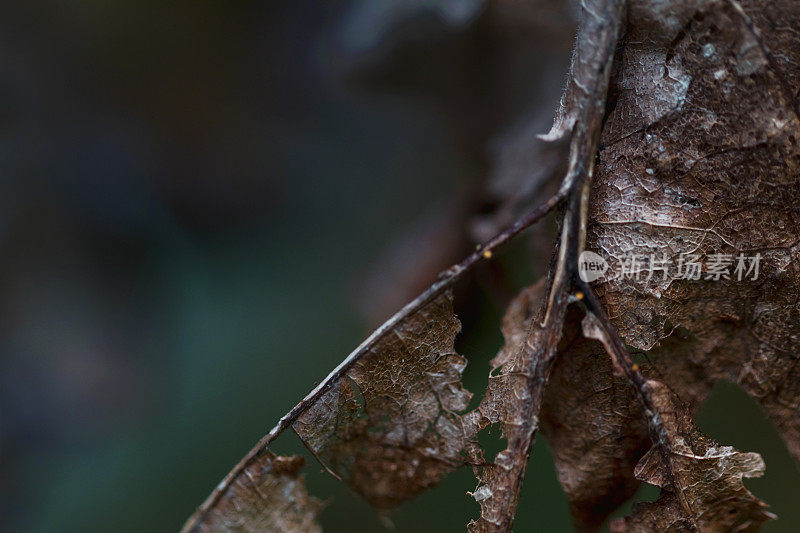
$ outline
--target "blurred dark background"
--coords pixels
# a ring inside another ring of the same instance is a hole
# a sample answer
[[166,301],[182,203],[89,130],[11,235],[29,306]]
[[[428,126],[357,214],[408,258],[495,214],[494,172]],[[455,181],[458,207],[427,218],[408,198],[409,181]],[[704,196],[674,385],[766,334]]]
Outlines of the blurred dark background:
[[[462,0],[264,1],[45,0],[38,2],[5,2],[0,9],[0,494],[0,529],[11,531],[175,531],[240,457],[370,331],[477,241],[504,224],[536,196],[544,171],[559,163],[538,159],[533,134],[547,131],[566,71],[575,27],[570,3]],[[478,507],[465,493],[476,485],[468,469],[452,475],[430,493],[383,519],[309,461],[309,492],[331,502],[321,519],[329,531],[380,531],[389,520],[401,531],[460,531]],[[703,413],[701,427],[726,443],[765,454],[769,476],[748,484],[784,518],[769,531],[787,531],[800,522],[795,504],[799,477],[776,434],[751,401],[731,387],[721,386]],[[536,251],[520,245],[505,256],[510,279],[500,288],[492,271],[479,272],[459,294],[465,329],[459,348],[471,359],[466,384],[477,393],[500,342],[499,319],[507,293],[544,272]],[[570,530],[566,501],[557,484],[545,441],[536,444],[517,529]],[[274,447],[280,453],[303,453],[290,434]]]

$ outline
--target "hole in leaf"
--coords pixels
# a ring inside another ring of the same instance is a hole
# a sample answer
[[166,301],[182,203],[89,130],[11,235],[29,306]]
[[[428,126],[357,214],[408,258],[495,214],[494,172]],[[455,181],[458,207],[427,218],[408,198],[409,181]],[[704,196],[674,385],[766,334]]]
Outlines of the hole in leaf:
[[749,490],[770,505],[769,511],[778,515],[779,520],[769,523],[765,529],[770,532],[793,532],[800,521],[800,508],[797,504],[800,491],[800,470],[788,451],[780,435],[756,401],[736,385],[726,381],[719,381],[715,385],[710,396],[697,415],[697,423],[702,430],[717,441],[734,447],[743,452],[759,452],[767,465],[764,477],[747,479],[745,483]]

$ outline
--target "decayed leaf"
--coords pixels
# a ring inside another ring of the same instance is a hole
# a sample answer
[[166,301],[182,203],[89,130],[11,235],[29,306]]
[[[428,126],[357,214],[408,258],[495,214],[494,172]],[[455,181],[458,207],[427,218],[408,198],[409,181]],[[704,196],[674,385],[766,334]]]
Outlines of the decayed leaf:
[[633,516],[612,523],[612,532],[682,531],[758,531],[762,523],[775,517],[765,510],[767,506],[747,490],[742,483],[742,477],[758,477],[764,473],[764,462],[757,453],[742,453],[728,446],[721,446],[697,430],[688,411],[664,384],[651,380],[645,383],[645,393],[649,395],[656,412],[651,415],[659,418],[653,425],[659,429],[658,441],[635,468],[637,478],[660,487],[663,493],[656,502],[639,503],[634,506]]
[[531,389],[530,358],[533,351],[525,349],[534,321],[544,300],[546,286],[543,281],[519,293],[509,306],[503,321],[502,329],[505,340],[504,346],[491,363],[493,367],[485,395],[475,414],[475,422],[480,429],[490,424],[501,424],[502,434],[507,440],[507,448],[498,453],[492,464],[476,468],[476,473],[481,483],[472,495],[481,507],[481,517],[470,524],[470,531],[489,531],[508,527],[513,520],[508,511],[509,506],[515,510],[527,458],[527,454],[520,455],[518,451],[532,436],[538,425],[537,419],[530,417],[530,411],[538,412]]
[[[621,336],[633,349],[644,353],[652,364],[641,365],[644,375],[664,381],[695,411],[719,378],[736,382],[762,404],[796,458],[800,458],[800,326],[798,302],[797,226],[800,191],[800,123],[797,116],[796,65],[800,63],[799,35],[786,29],[800,27],[800,3],[789,1],[736,3],[721,1],[631,2],[627,39],[618,54],[610,111],[606,119],[592,199],[586,248],[607,258],[613,270],[635,253],[646,271],[637,279],[602,280],[594,284]],[[569,496],[577,526],[591,516],[595,527],[617,502],[619,487],[631,485],[629,462],[639,455],[647,435],[641,426],[631,425],[624,438],[609,441],[593,454],[572,454],[570,447],[594,441],[601,433],[595,426],[576,423],[563,427],[554,422],[550,429],[559,476]],[[759,278],[707,280],[707,268],[698,281],[673,279],[681,254],[696,254],[706,264],[720,252],[735,257],[762,255]],[[585,384],[551,391],[569,405],[585,397],[589,411],[608,413],[607,427],[624,427],[630,423],[630,410],[612,408],[620,396],[586,395]],[[607,362],[570,354],[561,366],[602,382],[613,379]],[[665,280],[658,270],[648,281],[647,270],[651,254],[673,266]],[[566,412],[551,401],[544,419],[563,419]]]
[[316,533],[322,531],[317,522],[317,515],[322,507],[321,502],[307,495],[302,477],[299,473],[305,461],[299,456],[287,457],[277,456],[267,450],[245,469],[242,474],[228,487],[212,510],[206,515],[204,521],[188,527],[184,530],[196,533],[227,532],[248,533]]
[[[529,323],[523,342],[518,345],[520,333],[508,328],[504,332],[510,342],[495,362],[502,365],[499,375],[491,378],[486,394],[478,410],[480,428],[492,422],[501,422],[507,445],[495,458],[493,463],[478,470],[480,484],[473,494],[481,507],[481,516],[468,524],[471,532],[508,531],[512,528],[520,492],[534,436],[539,426],[539,416],[545,392],[556,357],[574,282],[573,270],[583,240],[588,192],[605,104],[613,55],[621,31],[625,2],[618,0],[595,0],[584,2],[577,46],[572,61],[570,83],[580,90],[568,91],[563,104],[564,114],[575,118],[570,122],[560,116],[547,138],[554,141],[569,135],[570,152],[567,172],[558,194],[564,194],[568,204],[563,220],[557,258],[551,270],[550,286],[540,309]],[[527,310],[523,296],[523,302],[516,304]],[[513,326],[513,317],[506,325]]]
[[[225,478],[185,524],[183,532],[190,532],[206,526],[216,513],[227,505],[226,495],[232,486],[239,482],[268,450],[269,446],[290,424],[316,457],[345,476],[352,487],[377,507],[392,507],[436,484],[447,472],[465,463],[480,464],[483,454],[474,440],[478,426],[476,411],[463,417],[457,414],[467,408],[471,394],[461,386],[460,376],[467,362],[454,352],[453,341],[461,326],[453,313],[450,286],[478,264],[491,258],[495,250],[552,211],[561,197],[553,197],[478,248],[461,262],[440,273],[438,280],[377,329],[318,385],[315,389],[281,419]],[[552,328],[551,341],[558,338],[558,330]],[[564,307],[564,298],[559,298],[559,306]],[[554,321],[562,315],[556,311]]]
[[[461,325],[452,310],[452,297],[446,287],[485,256],[477,251],[461,263],[442,273],[438,281],[379,328],[267,434],[224,479],[182,529],[186,533],[219,527],[221,516],[233,524],[237,509],[249,514],[239,501],[257,502],[262,496],[252,478],[264,461],[275,457],[267,448],[290,424],[314,455],[334,473],[346,479],[352,488],[377,507],[394,506],[437,484],[444,475],[464,463],[480,461],[480,453],[472,443],[474,424],[465,424],[458,412],[466,411],[471,395],[459,382],[467,360],[455,353],[453,343]],[[262,499],[264,503],[259,524],[265,530],[279,530],[283,527],[272,510],[272,503]],[[286,461],[299,468],[298,461],[278,458],[286,473]]]
[[329,389],[294,422],[293,428],[313,453],[350,484],[353,489],[376,507],[393,507],[437,484],[445,474],[464,463],[463,449],[468,439],[459,414],[466,410],[472,395],[459,382],[467,360],[454,352],[454,340],[461,326],[453,312],[450,294],[442,294],[396,327],[331,385]]
[[560,355],[553,370],[541,414],[542,432],[551,448],[559,482],[567,495],[575,527],[579,531],[595,531],[610,513],[634,494],[640,485],[633,475],[634,468],[638,460],[650,447],[646,421],[633,387],[625,376],[614,373],[611,361],[600,344],[581,337],[577,322],[578,318],[570,314]]

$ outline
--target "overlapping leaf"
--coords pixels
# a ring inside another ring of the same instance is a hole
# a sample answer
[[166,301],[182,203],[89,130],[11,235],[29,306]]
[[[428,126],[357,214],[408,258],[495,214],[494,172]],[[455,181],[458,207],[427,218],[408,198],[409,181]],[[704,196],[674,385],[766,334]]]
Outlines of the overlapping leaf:
[[775,517],[765,510],[767,506],[745,488],[742,481],[743,477],[761,477],[766,466],[758,453],[742,453],[728,446],[721,446],[697,430],[686,407],[680,403],[665,384],[651,380],[645,383],[646,392],[652,399],[658,421],[654,424],[658,427],[659,439],[636,467],[636,476],[643,481],[661,487],[662,491],[660,498],[654,502],[639,503],[634,506],[633,516],[616,522],[612,526],[613,531],[645,532],[658,530],[669,531],[758,531],[762,523]]
[[[781,433],[794,457],[800,457],[800,366],[797,359],[800,322],[797,296],[800,277],[797,267],[800,125],[796,111],[797,98],[789,88],[800,57],[797,34],[771,30],[800,24],[800,6],[795,2],[770,2],[767,10],[729,2],[670,2],[660,10],[644,3],[632,2],[627,42],[620,52],[615,104],[606,121],[592,201],[592,221],[586,247],[606,257],[614,267],[636,254],[646,270],[640,278],[596,283],[618,331],[632,348],[645,353],[652,364],[643,365],[644,374],[665,381],[692,410],[701,404],[718,378],[736,382],[760,402]],[[565,458],[575,439],[553,423],[553,440],[564,439],[564,449],[554,449],[560,476],[574,505],[575,520],[608,508],[620,486],[630,484],[629,464],[640,453],[647,434],[634,428],[602,457]],[[709,280],[706,269],[699,280],[675,280],[674,275],[681,254],[696,254],[702,263],[716,254],[762,256],[759,278]],[[672,273],[664,279],[660,272],[645,280],[651,255],[672,265]],[[611,380],[610,370],[599,362],[579,371]],[[590,397],[587,408],[597,413],[610,408],[611,401]],[[629,411],[624,409],[605,423],[610,427],[629,424]],[[582,389],[559,388],[562,402],[573,403]],[[617,483],[599,482],[611,471]],[[778,60],[769,46],[783,50]],[[552,401],[557,417],[566,414]]]

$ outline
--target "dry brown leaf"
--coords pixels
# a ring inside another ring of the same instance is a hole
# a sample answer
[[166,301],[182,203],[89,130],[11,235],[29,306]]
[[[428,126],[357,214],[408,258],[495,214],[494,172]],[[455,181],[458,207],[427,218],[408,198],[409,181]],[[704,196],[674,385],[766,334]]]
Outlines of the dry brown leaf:
[[528,417],[528,404],[536,401],[531,397],[529,366],[524,346],[529,337],[534,320],[544,299],[546,286],[543,281],[523,291],[511,302],[503,319],[502,329],[505,340],[504,346],[491,363],[492,369],[485,395],[474,416],[479,429],[491,424],[499,424],[502,428],[502,435],[508,440],[506,449],[498,453],[492,464],[476,468],[476,474],[481,482],[472,495],[481,507],[481,517],[469,525],[471,531],[488,531],[503,527],[510,522],[507,507],[510,503],[515,509],[522,480],[518,475],[523,471],[528,455],[520,456],[516,451],[525,439],[531,439],[538,425],[537,421]]
[[467,361],[454,351],[454,341],[461,325],[453,312],[450,294],[443,294],[397,326],[330,386],[328,390],[295,421],[293,428],[310,450],[356,491],[376,507],[393,507],[437,484],[444,475],[465,462],[462,451],[468,440],[460,416],[466,409],[472,395],[462,387],[460,380]]
[[[561,485],[568,497],[575,528],[580,531],[595,531],[610,513],[634,494],[640,485],[633,475],[634,468],[638,460],[650,446],[646,422],[632,386],[626,377],[614,374],[611,361],[600,344],[568,331],[564,337],[571,340],[562,344],[561,354],[553,370],[543,406],[541,418],[542,432],[551,448],[557,474]],[[576,330],[579,319],[571,314],[565,328]]]
[[[393,507],[437,484],[444,475],[467,462],[480,461],[480,452],[471,443],[474,436],[473,424],[464,424],[459,413],[467,409],[471,394],[461,386],[461,375],[467,361],[454,352],[454,340],[461,326],[453,311],[451,293],[444,288],[472,265],[484,258],[479,251],[461,264],[442,274],[440,280],[379,328],[302,401],[289,412],[224,479],[182,529],[186,533],[200,531],[227,523],[236,524],[235,513],[251,514],[240,502],[264,502],[259,524],[264,530],[280,530],[284,525],[271,510],[273,503],[261,498],[259,485],[251,480],[263,463],[275,457],[267,448],[290,424],[309,449],[332,473],[345,479],[353,489],[377,507]],[[285,474],[288,461],[299,470],[301,460],[278,458]],[[261,475],[265,483],[273,483]]]
[[[714,253],[762,253],[763,259],[759,280],[641,282],[628,285],[610,283],[604,287],[606,302],[619,330],[631,346],[652,353],[654,362],[688,356],[699,372],[697,381],[726,378],[739,383],[763,404],[799,458],[800,388],[796,373],[800,324],[798,312],[797,222],[800,175],[800,121],[755,36],[730,2],[713,2],[714,6],[691,17],[686,36],[674,46],[675,75],[688,81],[675,113],[662,115],[655,124],[640,115],[611,114],[606,135],[632,130],[638,121],[640,130],[601,151],[602,171],[595,194],[596,224],[590,234],[590,246],[612,258],[633,251],[643,254],[658,253],[676,259],[679,253],[695,253],[707,258]],[[800,4],[791,1],[771,3],[774,10],[781,3],[785,20],[800,21]],[[618,101],[617,108],[636,109],[634,102]],[[795,64],[800,57],[800,46],[786,48],[795,54]],[[671,336],[679,338],[673,344],[664,340]]]
[[659,418],[655,425],[660,429],[658,441],[636,466],[636,478],[660,487],[663,493],[655,502],[637,503],[632,516],[612,523],[613,532],[682,531],[726,532],[731,531],[758,531],[762,523],[775,517],[765,510],[767,506],[746,489],[742,481],[743,477],[757,477],[763,474],[766,465],[757,453],[742,453],[728,446],[721,446],[697,430],[686,407],[680,403],[668,387],[658,381],[650,380],[645,383],[645,391],[651,398],[656,412],[650,415]]
[[303,479],[299,473],[305,462],[303,458],[298,456],[286,457],[278,456],[266,451],[243,471],[243,475],[237,478],[223,494],[213,509],[206,515],[205,520],[186,530],[195,533],[228,532],[247,533],[318,533],[322,531],[316,518],[323,505],[317,499],[308,497]]
[[[738,383],[762,404],[796,458],[800,458],[800,345],[800,314],[797,298],[800,275],[797,268],[800,126],[796,109],[797,67],[800,62],[800,38],[787,28],[800,27],[800,3],[788,1],[735,3],[734,1],[674,2],[667,4],[631,2],[628,34],[618,56],[612,108],[606,119],[592,199],[587,248],[606,257],[615,266],[631,254],[639,254],[646,266],[650,253],[675,265],[680,254],[693,253],[707,260],[714,253],[763,255],[759,280],[688,281],[652,279],[604,281],[594,284],[621,336],[634,350],[644,352],[653,365],[641,365],[645,375],[666,382],[693,411],[701,404],[718,378]],[[593,529],[619,498],[619,487],[631,487],[629,464],[640,454],[647,435],[641,425],[630,425],[631,410],[614,408],[624,387],[614,387],[615,394],[587,396],[586,382],[573,388],[558,384],[561,370],[611,384],[613,378],[609,364],[576,349],[555,371],[553,397],[568,405],[586,397],[588,411],[610,414],[605,426],[630,428],[606,450],[593,448],[594,454],[573,454],[572,447],[595,441],[603,432],[587,421],[565,424],[566,409],[553,400],[545,408],[545,430],[552,443],[560,478],[570,498],[577,526],[592,518]]]
[[[300,402],[279,421],[224,479],[184,525],[183,532],[191,532],[205,526],[226,503],[226,496],[231,487],[240,483],[278,435],[291,425],[312,452],[335,475],[332,468],[339,471],[353,489],[377,507],[392,507],[433,486],[449,471],[466,463],[477,465],[483,460],[481,451],[475,442],[478,415],[474,412],[463,417],[458,413],[466,409],[472,395],[461,386],[460,378],[467,361],[455,353],[453,343],[461,325],[453,312],[450,288],[463,274],[492,257],[495,250],[552,211],[561,197],[553,197],[483,245],[459,263],[440,273],[438,280],[377,329]],[[566,302],[561,297],[558,304],[563,308]],[[556,327],[550,339],[557,339]]]

